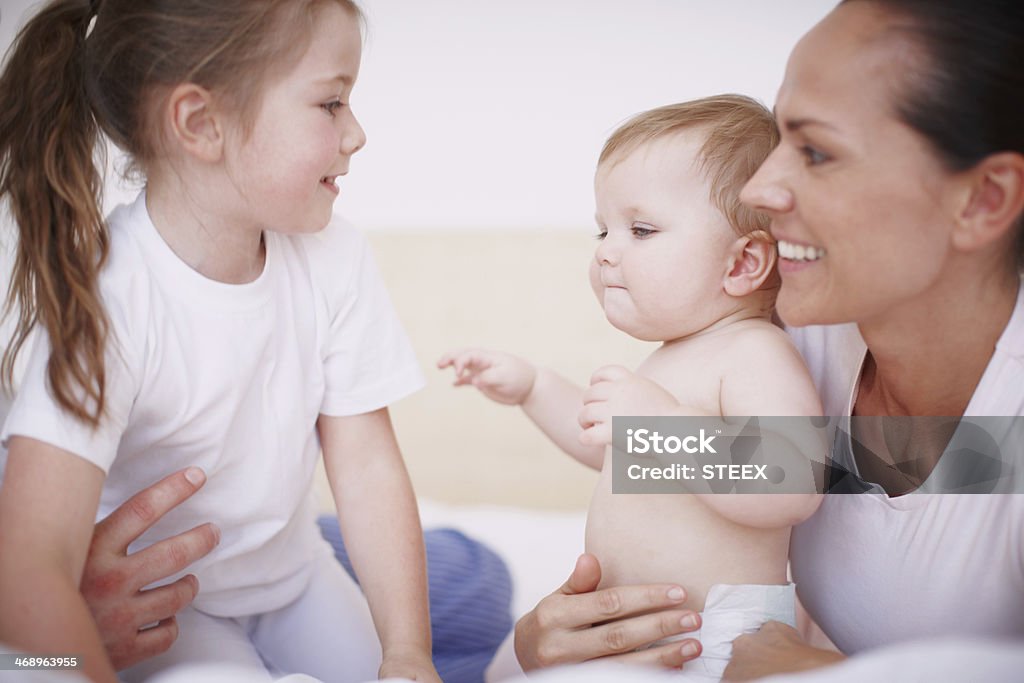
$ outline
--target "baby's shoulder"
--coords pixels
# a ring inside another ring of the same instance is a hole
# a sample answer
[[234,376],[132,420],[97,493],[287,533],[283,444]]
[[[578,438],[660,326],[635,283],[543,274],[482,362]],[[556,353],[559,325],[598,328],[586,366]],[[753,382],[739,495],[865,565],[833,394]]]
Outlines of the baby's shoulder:
[[757,321],[753,323],[736,329],[719,341],[719,347],[723,356],[731,357],[734,361],[756,364],[763,360],[777,360],[790,357],[800,358],[799,351],[785,330],[767,321]]
[[726,414],[743,415],[820,415],[820,401],[806,365],[796,346],[784,330],[766,322],[739,330],[720,345],[721,357],[727,359],[722,376],[722,403]]

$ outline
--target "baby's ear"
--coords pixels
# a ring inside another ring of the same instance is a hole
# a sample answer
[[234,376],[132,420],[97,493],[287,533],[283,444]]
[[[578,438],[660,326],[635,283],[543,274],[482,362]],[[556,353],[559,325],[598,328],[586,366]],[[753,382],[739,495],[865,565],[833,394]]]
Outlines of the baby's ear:
[[742,297],[751,294],[759,289],[767,282],[773,282],[776,275],[775,269],[777,254],[775,243],[765,230],[757,230],[736,239],[729,249],[726,270],[723,280],[723,289],[729,296]]

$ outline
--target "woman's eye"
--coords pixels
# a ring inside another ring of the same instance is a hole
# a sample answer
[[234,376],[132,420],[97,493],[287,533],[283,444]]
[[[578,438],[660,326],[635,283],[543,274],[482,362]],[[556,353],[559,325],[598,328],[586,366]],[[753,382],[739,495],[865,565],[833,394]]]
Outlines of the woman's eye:
[[320,105],[327,113],[333,117],[340,108],[345,105],[339,100],[334,100]]
[[801,153],[804,155],[807,165],[812,166],[821,164],[829,160],[829,157],[824,153],[808,145],[806,145],[800,148]]
[[645,239],[653,235],[656,231],[650,228],[638,225],[634,225],[631,229],[632,235],[638,239]]

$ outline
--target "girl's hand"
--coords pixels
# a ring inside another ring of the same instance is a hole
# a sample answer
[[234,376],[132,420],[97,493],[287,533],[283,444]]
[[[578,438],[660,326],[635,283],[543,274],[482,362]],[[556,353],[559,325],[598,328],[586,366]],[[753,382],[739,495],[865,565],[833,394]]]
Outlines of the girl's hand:
[[378,675],[380,679],[399,678],[432,683],[443,683],[435,669],[430,655],[416,651],[411,652],[401,652],[393,654],[385,654]]
[[733,641],[732,657],[723,675],[723,681],[749,681],[776,674],[798,672],[836,664],[846,658],[841,653],[815,648],[807,644],[796,629],[782,623],[772,621],[764,624],[757,632],[740,636]]
[[680,608],[686,597],[681,587],[668,585],[622,586],[597,591],[602,571],[595,556],[586,553],[579,558],[572,574],[564,585],[545,598],[516,624],[514,642],[517,659],[525,671],[563,664],[573,664],[606,656],[622,663],[678,668],[700,654],[700,644],[693,638],[647,648],[654,642],[699,628],[700,617],[691,610]]
[[591,377],[590,386],[583,394],[583,406],[579,413],[578,420],[583,430],[579,438],[582,444],[590,446],[606,446],[612,443],[612,416],[652,416],[680,414],[680,407],[675,397],[656,383],[620,366],[606,366],[597,370]]
[[510,405],[520,405],[525,401],[533,388],[537,373],[535,367],[526,361],[510,354],[483,349],[472,348],[445,353],[438,362],[438,368],[454,367],[456,375],[454,386],[473,385],[494,402]]

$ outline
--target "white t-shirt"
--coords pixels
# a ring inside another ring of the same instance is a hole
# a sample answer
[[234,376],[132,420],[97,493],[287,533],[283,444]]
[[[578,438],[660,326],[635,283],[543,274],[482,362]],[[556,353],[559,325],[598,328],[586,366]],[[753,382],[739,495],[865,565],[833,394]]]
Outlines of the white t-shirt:
[[[1024,639],[1024,494],[909,494],[893,498],[882,493],[827,495],[817,513],[793,531],[790,558],[800,600],[841,651],[851,654],[904,641],[944,636]],[[814,376],[827,415],[850,415],[866,347],[854,324],[789,330]],[[971,416],[1024,416],[1024,295],[1019,293],[1015,309],[964,415]]]
[[205,522],[216,522],[223,534],[218,548],[186,570],[197,575],[202,589],[194,605],[214,615],[231,616],[269,611],[294,600],[305,587],[312,558],[324,548],[315,524],[311,484],[320,449],[315,424],[318,414],[353,415],[379,409],[421,387],[423,382],[414,354],[389,301],[363,235],[337,218],[319,233],[291,236],[265,232],[266,259],[263,272],[253,283],[231,285],[208,280],[181,261],[159,235],[148,214],[143,192],[132,205],[118,207],[108,219],[111,235],[110,257],[100,277],[100,288],[112,327],[107,356],[107,413],[95,432],[58,408],[44,381],[49,344],[41,334],[3,431],[3,440],[14,434],[35,438],[79,455],[107,472],[98,514],[102,518],[136,492],[179,469],[193,464],[204,469],[209,481],[196,495],[169,513],[132,546],[133,551]]

